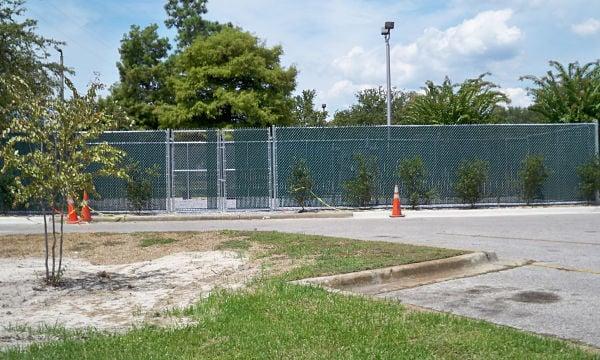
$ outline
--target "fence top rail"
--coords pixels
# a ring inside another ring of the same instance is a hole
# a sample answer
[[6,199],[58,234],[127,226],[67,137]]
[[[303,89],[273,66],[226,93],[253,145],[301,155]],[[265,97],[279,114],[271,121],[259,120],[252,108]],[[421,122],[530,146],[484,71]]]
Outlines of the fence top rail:
[[428,124],[403,124],[381,125],[359,125],[337,126],[272,126],[278,129],[319,129],[350,128],[385,128],[392,127],[390,128],[425,127],[499,127],[523,127],[527,126],[544,127],[570,126],[574,127],[589,126],[595,126],[596,122],[587,122],[585,123],[522,123],[512,124],[508,123],[490,124]]

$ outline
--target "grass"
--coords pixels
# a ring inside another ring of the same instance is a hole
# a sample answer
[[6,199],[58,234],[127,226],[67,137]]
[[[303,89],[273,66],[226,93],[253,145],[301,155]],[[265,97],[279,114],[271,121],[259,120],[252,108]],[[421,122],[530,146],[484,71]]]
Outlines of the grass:
[[145,248],[143,247],[147,247],[159,245],[167,245],[175,242],[175,240],[171,238],[167,238],[158,236],[152,236],[154,237],[149,237],[143,238],[140,242],[140,247]]
[[123,335],[110,335],[92,332],[82,341],[74,338],[43,345],[33,345],[25,352],[10,351],[2,355],[9,359],[210,359],[292,358],[315,359],[399,359],[594,359],[593,355],[568,343],[482,322],[444,314],[408,310],[398,303],[372,300],[361,297],[351,297],[330,293],[318,288],[293,285],[277,280],[270,280],[251,290],[239,292],[221,292],[212,294],[208,299],[185,311],[186,315],[198,320],[198,324],[179,329],[164,329],[148,326],[133,330]]
[[[218,291],[188,309],[170,312],[174,316],[187,316],[197,324],[181,328],[162,328],[146,325],[122,334],[110,334],[93,331],[79,333],[60,332],[59,341],[33,345],[22,351],[14,349],[0,354],[0,358],[17,359],[226,359],[275,358],[330,359],[399,359],[595,359],[597,355],[566,342],[484,322],[445,314],[412,310],[396,302],[335,294],[319,288],[288,284],[287,280],[361,270],[448,257],[464,253],[462,251],[379,242],[370,242],[328,237],[268,232],[250,232],[229,231],[218,234],[224,239],[214,245],[215,249],[243,251],[254,260],[266,264],[286,260],[289,264],[283,271],[268,271],[248,288],[241,291]],[[153,233],[152,245],[163,243],[165,239]]]
[[253,246],[259,249],[253,252],[253,256],[260,259],[281,258],[290,259],[295,265],[283,275],[283,279],[290,280],[358,271],[444,258],[464,254],[465,251],[419,246],[386,242],[364,241],[330,237],[272,232],[258,232],[226,231],[221,234],[235,238],[222,244],[224,249],[247,249]]

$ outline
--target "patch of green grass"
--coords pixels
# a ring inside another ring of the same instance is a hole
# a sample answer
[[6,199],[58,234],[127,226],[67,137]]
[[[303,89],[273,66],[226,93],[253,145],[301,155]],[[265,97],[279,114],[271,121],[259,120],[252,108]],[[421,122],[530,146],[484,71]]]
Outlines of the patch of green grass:
[[[265,232],[246,232],[229,231],[220,233],[231,238],[220,244],[219,249],[248,250],[253,257],[263,259],[266,267],[282,258],[303,264],[274,279],[270,270],[265,270],[265,277],[256,279],[247,290],[235,292],[222,291],[214,293],[190,308],[171,310],[168,315],[190,317],[197,324],[175,329],[146,325],[123,334],[111,334],[93,331],[78,334],[56,331],[59,341],[34,345],[24,350],[15,349],[0,353],[0,358],[17,359],[219,359],[289,358],[318,359],[595,359],[596,355],[566,342],[484,322],[445,314],[410,310],[395,302],[331,293],[319,288],[288,284],[287,280],[355,271],[411,263],[460,255],[463,251],[381,242],[371,242],[318,236]],[[172,243],[173,239],[156,237],[142,239],[146,246]]]
[[292,234],[276,232],[240,232],[228,231],[223,233],[238,238],[244,238],[247,242],[254,243],[265,249],[258,257],[284,256],[295,260],[312,259],[311,264],[297,267],[284,275],[284,279],[289,280],[351,272],[419,262],[456,256],[466,253],[466,251],[446,249],[376,241],[365,241],[312,235]]
[[229,359],[297,358],[306,359],[554,359],[593,359],[594,355],[565,342],[483,322],[439,313],[410,311],[398,303],[336,294],[317,288],[294,285],[272,280],[263,283],[255,289],[239,292],[221,292],[212,294],[208,299],[187,310],[185,314],[199,320],[197,325],[179,329],[162,329],[148,326],[120,335],[109,335],[91,332],[85,341],[71,339],[43,345],[35,345],[23,352],[12,350],[0,355],[10,359]]
[[251,244],[247,241],[242,239],[232,239],[223,242],[219,244],[216,248],[218,250],[247,250],[249,249]]
[[170,244],[175,242],[177,240],[170,238],[165,238],[158,236],[154,236],[156,237],[151,237],[143,238],[140,242],[140,247],[148,247],[158,245],[165,245]]

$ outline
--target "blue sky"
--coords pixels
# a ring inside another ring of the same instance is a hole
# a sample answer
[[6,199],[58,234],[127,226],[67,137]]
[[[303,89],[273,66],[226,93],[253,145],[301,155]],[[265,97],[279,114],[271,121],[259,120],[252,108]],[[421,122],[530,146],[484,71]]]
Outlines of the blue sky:
[[[379,29],[386,20],[397,22],[392,34],[392,85],[400,89],[417,90],[428,80],[440,81],[447,75],[456,82],[487,72],[493,73],[490,79],[502,86],[513,100],[513,105],[527,105],[530,101],[526,94],[527,83],[519,81],[519,76],[529,74],[541,75],[548,70],[547,60],[588,62],[600,59],[600,0],[437,0],[319,0],[211,0],[208,4],[207,18],[236,24],[260,37],[270,46],[280,44],[285,52],[282,63],[299,68],[297,92],[308,88],[318,90],[318,103],[326,103],[330,112],[344,108],[354,102],[354,93],[359,89],[383,85],[385,81],[385,46]],[[109,85],[118,80],[116,65],[120,40],[131,24],[143,26],[153,23],[160,24],[162,34],[173,38],[175,34],[164,27],[164,0],[28,0],[29,16],[39,21],[39,32],[66,42],[65,59],[67,64],[76,70],[75,84],[82,89],[98,74],[101,81]]]

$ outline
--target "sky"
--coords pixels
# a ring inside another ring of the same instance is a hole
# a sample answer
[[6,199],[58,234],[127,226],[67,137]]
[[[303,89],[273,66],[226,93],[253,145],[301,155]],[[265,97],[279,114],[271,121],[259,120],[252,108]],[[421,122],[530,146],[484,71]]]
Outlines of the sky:
[[[301,0],[209,0],[207,19],[233,23],[261,38],[268,46],[281,45],[285,52],[281,62],[286,66],[294,66],[299,70],[296,93],[308,88],[317,90],[317,105],[325,103],[330,113],[346,108],[355,102],[355,94],[358,90],[385,85],[385,43],[380,31],[384,21],[394,21],[396,26],[391,35],[391,72],[392,86],[404,90],[419,90],[428,79],[440,83],[446,75],[455,83],[488,72],[492,74],[487,78],[497,84],[511,97],[513,106],[527,106],[531,102],[526,89],[531,84],[518,78],[529,74],[540,76],[549,70],[548,60],[584,63],[600,59],[600,0]],[[132,24],[146,26],[152,23],[160,24],[160,33],[174,41],[174,32],[164,26],[164,0],[27,0],[28,16],[37,20],[40,34],[66,42],[65,63],[76,71],[74,82],[80,90],[96,77],[108,86],[119,80],[116,65],[120,40]]]

